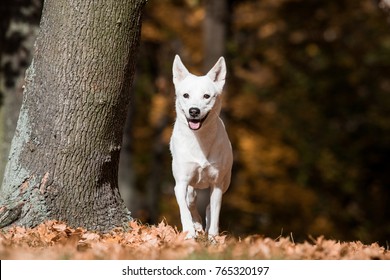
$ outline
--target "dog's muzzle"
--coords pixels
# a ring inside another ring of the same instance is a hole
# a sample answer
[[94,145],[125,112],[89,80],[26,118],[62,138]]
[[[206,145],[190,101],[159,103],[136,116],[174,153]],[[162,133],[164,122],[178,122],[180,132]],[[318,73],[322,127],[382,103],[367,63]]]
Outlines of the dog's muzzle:
[[208,114],[203,118],[201,120],[199,117],[200,113],[200,109],[195,107],[191,107],[189,110],[190,118],[187,118],[188,124],[190,129],[195,130],[196,130],[200,129],[202,125]]

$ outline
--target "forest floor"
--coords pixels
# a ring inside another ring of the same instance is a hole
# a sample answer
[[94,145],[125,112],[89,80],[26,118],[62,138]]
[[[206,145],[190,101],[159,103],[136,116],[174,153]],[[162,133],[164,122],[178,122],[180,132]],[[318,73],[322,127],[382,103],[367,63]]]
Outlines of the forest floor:
[[69,227],[65,224],[57,221],[49,221],[31,229],[15,227],[0,231],[0,259],[50,259],[59,260],[70,259],[75,260],[112,259],[116,260],[125,259],[212,259],[220,260],[231,259],[290,259],[301,260],[324,259],[328,260],[351,259],[365,260],[376,259],[385,259],[390,260],[390,251],[380,246],[376,243],[366,245],[359,242],[342,242],[331,240],[327,240],[322,237],[301,243],[296,243],[288,237],[280,237],[275,240],[258,235],[252,235],[242,239],[227,235],[218,236],[215,244],[210,244],[205,237],[194,240],[185,240],[185,235],[163,221],[157,225],[143,225],[135,221],[129,223],[129,229],[117,228],[108,233],[100,233],[88,231],[81,228],[74,229]]

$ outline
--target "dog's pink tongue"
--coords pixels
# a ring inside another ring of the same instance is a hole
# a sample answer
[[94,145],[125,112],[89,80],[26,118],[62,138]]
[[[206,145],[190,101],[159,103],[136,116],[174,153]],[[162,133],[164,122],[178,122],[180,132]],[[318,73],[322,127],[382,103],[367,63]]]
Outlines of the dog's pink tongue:
[[189,121],[189,125],[192,130],[196,130],[200,128],[201,123],[198,121],[199,122]]

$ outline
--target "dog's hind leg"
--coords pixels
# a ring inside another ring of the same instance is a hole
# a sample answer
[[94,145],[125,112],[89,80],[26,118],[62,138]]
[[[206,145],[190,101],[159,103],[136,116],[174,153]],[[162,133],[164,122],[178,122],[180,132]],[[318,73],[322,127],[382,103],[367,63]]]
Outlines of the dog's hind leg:
[[206,216],[205,221],[206,219],[206,225],[205,232],[208,233],[210,226],[210,205],[209,203],[206,209]]
[[192,219],[194,226],[196,232],[202,232],[203,230],[202,224],[202,220],[197,208],[196,202],[197,200],[197,192],[192,186],[188,186],[187,191],[187,204],[192,216]]

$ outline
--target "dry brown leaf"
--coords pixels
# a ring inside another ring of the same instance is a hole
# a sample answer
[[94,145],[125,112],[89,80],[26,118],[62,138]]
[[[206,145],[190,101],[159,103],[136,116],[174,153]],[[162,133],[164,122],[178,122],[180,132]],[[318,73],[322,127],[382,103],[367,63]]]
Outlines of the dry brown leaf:
[[64,232],[67,228],[66,224],[62,223],[57,223],[59,224],[53,224],[52,227],[55,231],[60,232]]

